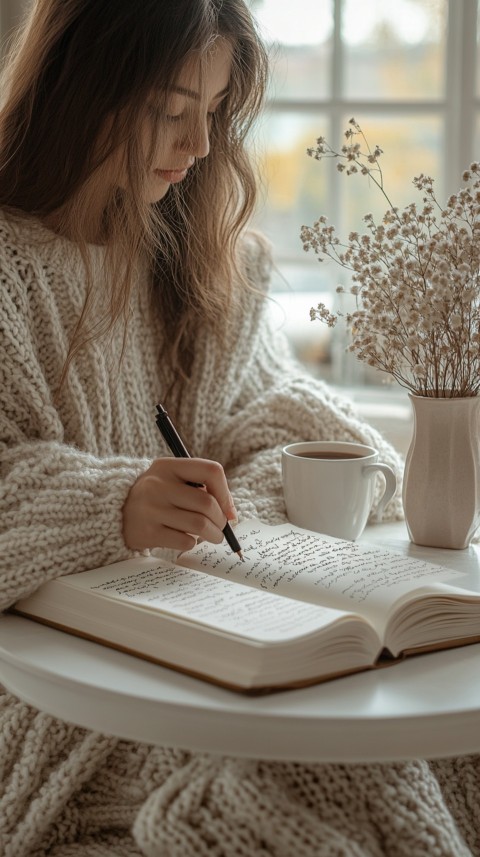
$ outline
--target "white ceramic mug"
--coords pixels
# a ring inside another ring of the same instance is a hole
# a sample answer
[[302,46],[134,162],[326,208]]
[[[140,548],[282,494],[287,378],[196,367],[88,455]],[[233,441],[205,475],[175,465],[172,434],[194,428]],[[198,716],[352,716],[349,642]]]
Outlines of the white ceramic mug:
[[379,453],[374,448],[358,443],[317,441],[290,444],[282,450],[283,489],[288,518],[294,525],[347,540],[356,540],[363,531],[373,505],[376,477],[380,471],[385,476],[385,488],[377,512],[377,519],[381,517],[384,507],[394,495],[396,488],[396,477],[390,466],[378,461]]

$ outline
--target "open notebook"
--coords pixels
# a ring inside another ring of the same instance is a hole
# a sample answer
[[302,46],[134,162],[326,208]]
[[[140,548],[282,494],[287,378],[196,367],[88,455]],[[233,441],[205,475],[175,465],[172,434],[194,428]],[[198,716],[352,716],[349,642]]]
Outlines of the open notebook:
[[413,653],[466,644],[480,640],[480,592],[459,586],[461,575],[447,568],[361,543],[338,540],[287,524],[273,527],[249,519],[234,530],[244,553],[244,563],[225,545],[202,544],[179,557],[175,565],[151,556],[138,558],[51,580],[14,606],[16,612],[236,690],[259,691],[312,684],[352,672],[368,669]]

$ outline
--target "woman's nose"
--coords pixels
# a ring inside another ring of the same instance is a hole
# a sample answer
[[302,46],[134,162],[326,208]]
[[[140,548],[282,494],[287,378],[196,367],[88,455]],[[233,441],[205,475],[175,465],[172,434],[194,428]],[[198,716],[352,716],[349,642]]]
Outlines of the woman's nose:
[[183,139],[178,142],[181,149],[189,154],[198,158],[205,158],[209,153],[210,149],[209,126],[208,116],[203,122],[198,122],[193,125]]

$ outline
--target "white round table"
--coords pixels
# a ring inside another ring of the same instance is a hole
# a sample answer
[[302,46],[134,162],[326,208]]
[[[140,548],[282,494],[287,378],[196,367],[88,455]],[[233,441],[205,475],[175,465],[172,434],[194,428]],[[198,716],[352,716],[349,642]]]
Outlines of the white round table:
[[[15,695],[47,713],[97,731],[149,743],[228,755],[285,760],[335,762],[363,762],[442,757],[480,751],[480,644],[410,658],[390,668],[377,669],[306,688],[253,697],[229,691],[9,613],[0,618],[0,682]],[[480,555],[476,546],[464,551],[437,551],[410,545],[403,524],[369,527],[362,539],[438,562],[469,575],[469,585],[480,586]]]

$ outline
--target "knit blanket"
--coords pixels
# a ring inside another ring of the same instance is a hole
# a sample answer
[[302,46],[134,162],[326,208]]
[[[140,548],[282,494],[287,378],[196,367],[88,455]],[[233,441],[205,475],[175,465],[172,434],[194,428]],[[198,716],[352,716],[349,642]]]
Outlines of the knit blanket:
[[[480,772],[478,756],[451,760],[366,765],[286,763],[224,758],[132,744],[69,726],[22,703],[4,698],[1,728],[2,791],[0,805],[0,839],[3,857],[166,857],[400,857],[469,857],[480,854],[479,782]],[[53,745],[56,749],[54,764],[51,755]]]

